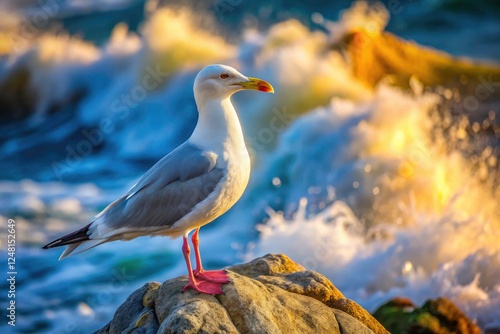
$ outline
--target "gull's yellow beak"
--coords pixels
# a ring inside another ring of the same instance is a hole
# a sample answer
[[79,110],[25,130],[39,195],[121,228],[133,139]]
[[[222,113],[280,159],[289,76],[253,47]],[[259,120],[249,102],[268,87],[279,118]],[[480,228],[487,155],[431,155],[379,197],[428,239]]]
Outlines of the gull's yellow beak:
[[270,83],[261,79],[249,77],[249,81],[242,82],[237,84],[246,89],[256,90],[269,93],[274,93],[274,89]]

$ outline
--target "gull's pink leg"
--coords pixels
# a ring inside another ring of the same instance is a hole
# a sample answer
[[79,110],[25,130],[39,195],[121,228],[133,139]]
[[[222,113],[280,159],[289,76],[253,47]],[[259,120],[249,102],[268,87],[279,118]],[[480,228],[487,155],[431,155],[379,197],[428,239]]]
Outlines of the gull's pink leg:
[[194,275],[199,278],[208,281],[218,283],[230,283],[229,278],[224,270],[212,270],[208,271],[204,270],[202,265],[201,258],[199,250],[199,238],[198,234],[200,229],[198,227],[192,235],[192,241],[195,252],[196,262],[196,268],[194,271]]
[[221,287],[224,284],[206,281],[201,279],[197,279],[194,275],[191,264],[190,257],[190,250],[188,242],[187,236],[183,236],[183,244],[182,248],[185,260],[187,266],[189,279],[189,283],[182,289],[182,293],[183,292],[191,288],[199,292],[209,294],[223,294]]
[[196,261],[196,265],[195,274],[200,273],[198,272],[203,272],[204,270],[202,266],[201,258],[199,250],[199,237],[198,232],[199,234],[199,228],[197,228],[193,234],[191,240],[194,248]]

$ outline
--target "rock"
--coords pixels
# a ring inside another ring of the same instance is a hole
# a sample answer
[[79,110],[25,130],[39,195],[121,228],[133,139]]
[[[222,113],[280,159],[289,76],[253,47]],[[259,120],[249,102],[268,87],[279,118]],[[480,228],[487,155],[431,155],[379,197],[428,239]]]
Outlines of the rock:
[[373,330],[376,333],[387,333],[386,329],[382,326],[380,324],[370,313],[355,302],[348,299],[345,298],[333,300],[328,304],[329,306],[342,311],[352,316],[363,323],[369,328]]
[[36,109],[37,93],[30,88],[31,74],[27,68],[21,67],[4,76],[1,80],[0,85],[0,118],[1,122],[18,120],[27,117]]
[[477,334],[481,333],[480,329],[465,316],[449,299],[441,298],[428,300],[423,306],[419,308],[409,300],[405,298],[396,298],[388,302],[375,311],[374,316],[393,333],[426,333],[431,334],[435,333],[444,334],[450,333],[465,334]]
[[[130,332],[130,320],[133,319],[134,321],[133,325],[144,324],[144,316],[151,311],[151,308],[147,307],[143,302],[145,296],[149,295],[153,292],[157,290],[160,285],[159,283],[154,282],[152,283],[147,283],[141,288],[132,293],[122,305],[118,309],[115,314],[114,320],[96,333],[115,333]],[[155,316],[148,325],[148,328],[152,328],[150,332],[155,333],[159,326]]]
[[456,58],[442,51],[432,49],[398,37],[388,32],[372,33],[361,28],[346,35],[339,44],[330,46],[335,49],[340,49],[344,54],[348,55],[353,75],[370,87],[375,87],[380,81],[389,76],[393,84],[400,87],[409,88],[410,79],[415,76],[423,85],[435,88],[439,86],[458,89],[464,96],[474,94],[477,87],[486,81],[496,82],[500,81],[500,67],[494,63],[489,63],[462,58]]
[[227,268],[231,283],[223,286],[224,294],[219,296],[200,294],[192,290],[181,294],[181,289],[187,282],[187,276],[178,277],[162,283],[148,283],[136,291],[119,307],[110,323],[96,333],[102,334],[131,333],[307,333],[337,333],[341,334],[356,333],[388,333],[386,329],[365,310],[353,301],[346,299],[340,291],[327,279],[319,273],[306,270],[284,255],[269,255],[244,264]]
[[44,109],[40,109],[41,104],[41,93],[32,82],[34,74],[32,69],[26,64],[16,64],[0,77],[0,122],[13,122],[28,118],[35,113],[52,114],[76,107],[88,93],[87,88],[81,88],[71,92],[60,99],[51,101],[47,105],[43,105]]

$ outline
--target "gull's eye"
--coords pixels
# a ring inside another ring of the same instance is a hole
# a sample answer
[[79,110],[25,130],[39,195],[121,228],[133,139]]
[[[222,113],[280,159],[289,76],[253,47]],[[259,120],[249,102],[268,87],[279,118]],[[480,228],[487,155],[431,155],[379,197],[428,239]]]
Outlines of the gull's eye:
[[223,74],[221,74],[220,77],[221,79],[225,79],[229,77],[229,75],[225,73]]

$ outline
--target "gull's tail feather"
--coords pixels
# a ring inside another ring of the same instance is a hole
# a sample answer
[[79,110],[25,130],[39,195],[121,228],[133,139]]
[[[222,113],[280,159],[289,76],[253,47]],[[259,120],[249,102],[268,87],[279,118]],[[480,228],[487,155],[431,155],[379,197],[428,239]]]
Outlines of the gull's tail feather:
[[103,243],[110,241],[109,239],[90,239],[89,232],[92,222],[84,227],[78,230],[68,234],[51,242],[43,247],[43,249],[47,249],[62,246],[68,246],[60,256],[59,260],[85,251],[89,249],[97,246]]
[[63,237],[57,239],[42,247],[43,249],[47,249],[60,246],[69,245],[86,241],[90,239],[88,233],[90,227],[92,223],[91,223],[78,230],[63,236]]
[[97,246],[101,244],[110,241],[107,239],[101,239],[93,240],[89,239],[89,240],[69,245],[60,256],[59,260],[61,260],[67,257],[75,255],[80,253]]

